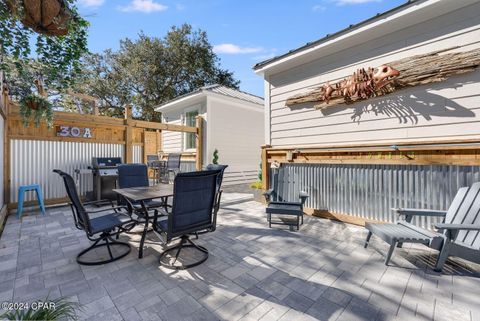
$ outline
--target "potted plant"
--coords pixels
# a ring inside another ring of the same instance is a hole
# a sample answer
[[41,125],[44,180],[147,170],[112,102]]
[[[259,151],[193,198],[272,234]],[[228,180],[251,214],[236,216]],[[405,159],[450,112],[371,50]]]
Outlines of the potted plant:
[[22,119],[25,127],[28,127],[33,115],[33,122],[36,128],[39,126],[42,119],[44,119],[48,128],[53,127],[53,107],[51,102],[47,98],[40,95],[36,93],[32,93],[24,97],[23,96],[19,102],[19,108]]
[[10,97],[18,102],[21,115],[26,126],[32,121],[37,127],[43,119],[50,128],[53,124],[53,102],[75,84],[77,76],[81,71],[80,59],[87,51],[87,34],[88,22],[80,17],[74,4],[75,0],[5,0],[0,2],[0,72],[3,72],[7,81]]
[[67,34],[70,21],[74,18],[70,9],[67,1],[63,0],[7,0],[6,3],[12,15],[17,17],[24,25],[38,33],[50,36],[63,36]]

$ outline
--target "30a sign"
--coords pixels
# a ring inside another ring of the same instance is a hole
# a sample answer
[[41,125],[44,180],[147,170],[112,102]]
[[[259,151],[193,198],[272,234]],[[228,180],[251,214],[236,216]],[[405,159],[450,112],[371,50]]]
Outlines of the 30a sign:
[[62,125],[57,127],[57,136],[65,137],[86,138],[93,138],[92,132],[91,128],[87,128],[72,126],[64,126]]

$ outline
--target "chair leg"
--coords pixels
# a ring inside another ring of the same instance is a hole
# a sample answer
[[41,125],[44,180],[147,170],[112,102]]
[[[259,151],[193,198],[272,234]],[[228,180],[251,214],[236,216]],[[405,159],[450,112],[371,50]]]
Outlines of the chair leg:
[[[181,242],[173,247],[170,248],[161,253],[159,261],[161,265],[165,267],[170,269],[181,270],[187,269],[198,265],[204,262],[208,259],[209,254],[207,249],[194,243],[189,237],[185,235],[186,236],[182,236]],[[180,253],[183,248],[187,248],[189,247],[194,248],[198,250],[204,254],[202,258],[197,261],[190,264],[184,265],[174,265],[179,257]],[[163,261],[163,258],[168,254],[176,250],[175,257],[172,265],[168,263]]]
[[[113,240],[109,234],[103,233],[92,245],[78,254],[76,260],[78,264],[85,265],[101,265],[115,261],[120,259],[124,257],[130,253],[131,249],[129,244],[124,242],[120,242]],[[106,245],[110,258],[106,260],[92,261],[84,261],[81,257],[92,250]],[[111,250],[111,245],[117,245],[127,249],[126,251],[119,255],[115,257]]]
[[388,265],[392,255],[396,246],[396,243],[398,242],[393,242],[390,246],[389,250],[385,259],[385,265]]
[[24,196],[25,192],[24,189],[20,188],[19,191],[18,202],[17,213],[17,217],[20,219],[22,215],[23,211]]
[[364,245],[364,248],[367,248],[369,244],[370,239],[372,235],[372,233],[373,232],[369,231]]
[[46,215],[46,212],[44,204],[43,194],[41,189],[42,188],[38,186],[35,190],[36,191],[37,199],[38,202],[43,215]]
[[446,240],[443,245],[439,253],[434,269],[434,271],[439,272],[441,272],[443,268],[443,266],[447,259],[449,255],[449,253],[451,246],[451,242],[450,242],[447,240]]

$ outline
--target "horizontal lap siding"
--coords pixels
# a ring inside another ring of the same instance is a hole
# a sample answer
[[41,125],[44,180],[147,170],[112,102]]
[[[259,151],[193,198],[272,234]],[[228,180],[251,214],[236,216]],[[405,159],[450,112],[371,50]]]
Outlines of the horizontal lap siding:
[[311,90],[326,81],[335,81],[347,76],[360,67],[376,66],[399,59],[455,46],[461,46],[454,51],[465,51],[480,47],[480,4],[476,4],[448,14],[349,49],[276,75],[270,75],[271,146],[318,145],[325,145],[382,141],[383,142],[396,142],[438,138],[445,139],[480,138],[480,93],[478,89],[480,85],[480,71],[449,79],[440,83],[399,91],[389,95],[347,106],[341,105],[328,108],[322,111],[312,109],[313,104],[306,104],[289,108],[284,105],[288,97]]
[[[182,138],[183,133],[179,132],[167,131],[161,131],[162,139],[162,151],[166,153],[170,153],[181,152],[183,149],[183,136]],[[181,116],[180,112],[170,113],[165,113],[163,117],[167,117],[165,122],[169,124],[178,125],[183,125],[182,123]]]
[[[306,191],[309,195],[306,205],[307,207],[369,219],[390,222],[396,221],[397,217],[391,209],[396,207],[446,210],[459,188],[480,181],[480,166],[462,166],[378,165],[336,165],[314,164],[284,164],[280,170],[284,172],[281,176],[270,175],[271,180],[270,184],[279,192],[282,199],[288,201],[297,201],[299,191]],[[439,220],[427,218],[416,218],[416,224],[426,228],[430,228]]]
[[218,149],[219,163],[228,165],[224,177],[224,184],[227,185],[249,183],[257,180],[258,172],[260,168],[261,156],[261,147],[264,143],[264,119],[263,106],[261,107],[240,101],[234,102],[227,99],[213,98],[209,97],[209,109],[208,134],[206,155],[208,163],[212,161],[213,151]]

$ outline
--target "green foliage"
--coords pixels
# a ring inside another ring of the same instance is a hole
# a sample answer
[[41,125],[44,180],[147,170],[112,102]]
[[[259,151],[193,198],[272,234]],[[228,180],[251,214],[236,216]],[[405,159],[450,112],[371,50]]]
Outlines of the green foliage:
[[[73,86],[81,69],[80,58],[88,52],[87,45],[87,36],[88,22],[79,16],[74,0],[64,0],[72,12],[72,18],[68,25],[68,34],[64,36],[49,36],[36,33],[22,24],[23,7],[23,0],[15,0],[18,10],[15,15],[10,12],[5,0],[0,0],[0,72],[4,73],[8,83],[10,96],[19,101],[23,101],[36,91],[35,80],[42,79],[49,96],[58,99],[58,94]],[[48,118],[52,109],[44,109],[42,115]],[[24,114],[28,114],[27,110]]]
[[219,160],[218,151],[216,148],[213,153],[213,157],[212,162],[214,164],[218,164],[218,158]]
[[80,309],[79,304],[75,302],[71,302],[63,298],[61,298],[54,300],[48,300],[48,298],[43,302],[47,302],[51,303],[53,308],[44,308],[34,309],[31,307],[28,309],[19,310],[15,311],[7,312],[2,315],[0,315],[0,319],[5,320],[25,321],[36,320],[42,321],[47,320],[51,321],[58,320],[78,320],[76,310]]
[[127,38],[120,41],[120,47],[118,51],[107,50],[100,54],[89,55],[84,61],[84,73],[75,90],[99,98],[104,105],[99,108],[102,114],[121,117],[125,104],[132,104],[134,116],[139,119],[151,121],[161,121],[161,114],[154,111],[154,106],[164,103],[180,95],[188,93],[202,86],[217,83],[237,89],[239,82],[233,78],[232,72],[221,68],[218,57],[214,52],[205,32],[200,30],[194,30],[188,23],[178,27],[172,27],[163,38],[149,37],[142,33],[134,40]]
[[261,181],[255,181],[257,182],[253,182],[250,186],[251,188],[256,189],[261,189],[263,188],[262,183]]
[[[33,122],[36,128],[39,126],[42,119],[45,119],[48,128],[53,127],[53,108],[51,103],[45,98],[36,94],[30,94],[20,100],[19,105],[21,118],[22,116],[24,126],[28,127],[33,115]],[[36,106],[36,109],[33,109],[32,106]]]
[[[87,36],[88,22],[79,16],[77,8],[74,6],[75,0],[63,0],[68,4],[73,16],[68,26],[69,31],[67,35],[58,37],[48,36],[34,33],[33,31],[23,26],[21,22],[21,10],[20,16],[11,14],[4,0],[0,0],[0,53],[2,57],[11,57],[13,64],[6,63],[4,59],[1,59],[0,66],[0,70],[4,71],[8,80],[11,72],[16,69],[18,73],[30,72],[24,68],[26,64],[30,60],[31,54],[35,54],[38,64],[42,65],[42,75],[45,80],[46,87],[53,89],[59,90],[67,88],[73,84],[75,80],[75,75],[79,73],[81,68],[80,59],[84,54],[88,52],[87,43]],[[20,8],[23,1],[17,1]]]

